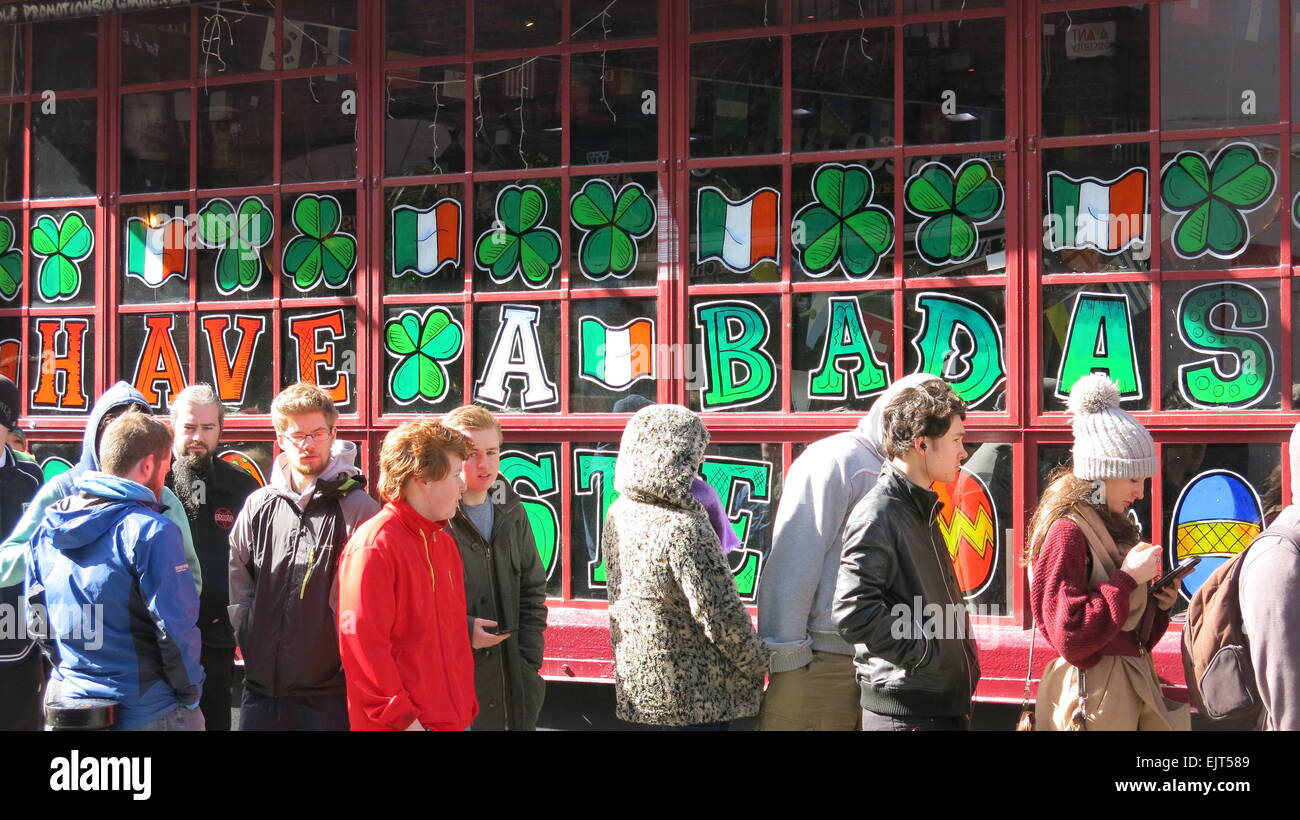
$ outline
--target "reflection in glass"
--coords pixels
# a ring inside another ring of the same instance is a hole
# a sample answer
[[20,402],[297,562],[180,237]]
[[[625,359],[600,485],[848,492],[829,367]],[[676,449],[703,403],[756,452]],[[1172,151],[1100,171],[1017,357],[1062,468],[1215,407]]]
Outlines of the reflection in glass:
[[598,164],[654,160],[658,155],[658,49],[604,52],[573,56],[571,64],[571,156],[573,164]]
[[465,85],[464,72],[441,66],[390,72],[386,82],[385,152],[386,174],[390,176],[411,176],[462,172],[465,167]]
[[474,8],[475,49],[481,51],[500,49],[515,49],[559,44],[561,40],[562,10],[562,0],[476,0]]
[[285,183],[355,179],[357,158],[356,132],[358,99],[355,77],[351,75],[338,75],[284,81],[282,85],[283,108],[281,122],[283,151],[281,162],[281,181]]
[[1092,372],[1105,372],[1119,385],[1122,407],[1128,411],[1150,408],[1151,287],[1148,283],[1100,281],[1083,286],[1046,286],[1041,289],[1042,323],[1041,391],[1042,411],[1064,411],[1070,390],[1077,379]]
[[905,137],[908,143],[938,143],[1001,139],[1005,134],[1005,21],[1000,19],[912,24],[904,28],[905,77],[904,82],[905,105],[904,114]]
[[782,4],[773,0],[691,0],[690,7],[691,32],[729,29],[762,27],[782,24]]
[[690,154],[696,157],[771,153],[781,150],[781,43],[778,38],[717,43],[696,44],[691,47],[691,89]]
[[270,183],[274,156],[274,96],[272,83],[256,83],[243,85],[213,87],[199,94],[198,187],[209,188],[261,185]]
[[1279,64],[1277,0],[1217,0],[1213,3],[1182,0],[1160,5],[1161,101],[1161,126],[1166,129],[1186,129],[1279,122]]
[[36,89],[71,90],[92,89],[96,86],[98,61],[98,39],[99,17],[91,17],[47,23],[32,24],[32,67],[31,88]]
[[232,2],[199,4],[199,34],[198,74],[201,79],[260,71],[275,70],[275,31],[274,8],[269,0],[258,2],[230,3]]
[[0,96],[16,95],[24,92],[25,40],[23,27],[18,25],[0,25]]
[[570,38],[575,42],[626,37],[653,36],[657,30],[658,4],[650,0],[571,0],[571,15],[573,30]]
[[32,198],[88,196],[95,194],[97,181],[97,101],[93,98],[59,100],[54,114],[43,113],[40,106],[34,106],[31,113],[32,127]]
[[0,200],[15,201],[22,198],[24,166],[23,153],[24,105],[0,105],[0,149],[0,189]]
[[488,62],[475,64],[474,106],[476,118],[473,127],[476,170],[524,169],[560,165],[563,125],[559,105],[560,61],[558,57],[528,57],[517,61]]
[[189,188],[190,106],[190,91],[173,91],[122,95],[122,149],[121,186],[124,193],[152,192]]
[[465,0],[446,0],[437,4],[431,4],[425,0],[388,0],[386,6],[387,24],[387,59],[391,60],[465,53]]
[[1150,204],[1149,149],[1145,142],[1106,146],[1084,146],[1043,151],[1043,224],[1035,239],[1043,245],[1042,261],[1044,273],[1097,273],[1132,270],[1150,270],[1152,221]]
[[1047,14],[1043,18],[1042,63],[1042,96],[1044,133],[1048,136],[1063,136],[1144,131],[1149,127],[1149,30],[1147,6],[1073,11],[1067,14]]
[[831,32],[797,36],[792,41],[793,59],[792,137],[795,150],[836,150],[850,148],[868,148],[891,144],[893,139],[893,29],[864,29],[859,31]]
[[823,292],[798,294],[794,303],[794,332],[792,337],[791,406],[794,411],[867,411],[892,380],[893,362],[893,316],[892,291],[885,290],[851,294]]
[[144,83],[187,79],[190,75],[190,12],[188,8],[123,15],[121,19],[121,75],[123,84]]
[[285,33],[282,49],[283,67],[287,70],[352,63],[357,23],[356,12],[356,0],[281,0],[285,25]]
[[894,14],[894,0],[794,0],[792,14],[794,24],[855,19]]

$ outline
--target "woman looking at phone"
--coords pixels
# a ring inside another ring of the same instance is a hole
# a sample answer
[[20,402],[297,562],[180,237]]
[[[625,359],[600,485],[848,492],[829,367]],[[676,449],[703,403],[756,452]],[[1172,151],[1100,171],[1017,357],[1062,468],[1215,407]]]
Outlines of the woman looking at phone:
[[1142,542],[1139,530],[1127,514],[1132,504],[1143,497],[1145,481],[1156,473],[1153,439],[1137,420],[1119,407],[1119,387],[1105,375],[1095,374],[1078,380],[1071,391],[1070,406],[1074,437],[1072,467],[1056,470],[1031,521],[1025,562],[1029,565],[1031,609],[1038,629],[1060,656],[1045,668],[1037,693],[1036,720],[1038,730],[1189,730],[1190,716],[1187,707],[1165,702],[1149,651],[1166,631],[1178,584],[1168,584],[1156,595],[1149,590],[1150,582],[1158,576],[1160,547]]

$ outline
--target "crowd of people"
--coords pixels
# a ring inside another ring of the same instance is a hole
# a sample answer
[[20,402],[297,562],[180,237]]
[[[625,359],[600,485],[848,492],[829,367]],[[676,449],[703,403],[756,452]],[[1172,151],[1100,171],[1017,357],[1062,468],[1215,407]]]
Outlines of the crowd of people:
[[[0,606],[25,607],[28,632],[0,639],[0,729],[41,729],[73,711],[119,730],[230,730],[236,648],[244,662],[240,730],[531,730],[544,700],[545,579],[525,508],[499,472],[503,430],[491,412],[474,405],[400,424],[383,438],[373,487],[358,465],[356,445],[336,438],[337,412],[326,391],[303,382],[283,390],[270,406],[280,452],[264,484],[218,457],[225,410],[210,386],[192,385],[171,400],[169,426],[130,385],[119,382],[100,397],[89,417],[79,464],[49,482],[10,445],[0,455]],[[965,405],[944,381],[920,373],[895,382],[854,430],[815,442],[790,466],[778,511],[772,548],[759,590],[757,630],[738,594],[725,558],[735,539],[719,497],[697,475],[711,437],[697,414],[677,405],[647,405],[633,414],[622,435],[613,483],[619,495],[602,526],[617,715],[625,721],[677,730],[719,730],[756,715],[759,730],[959,730],[968,728],[981,668],[969,616],[936,521],[940,501],[934,484],[954,481],[965,458]],[[1150,652],[1168,628],[1177,585],[1156,586],[1160,548],[1144,542],[1129,513],[1158,469],[1151,435],[1119,405],[1118,389],[1106,376],[1093,374],[1073,386],[1073,465],[1054,474],[1030,521],[1025,556],[1035,632],[1059,655],[1043,671],[1035,709],[1038,729],[1187,730],[1189,709],[1164,699]],[[1300,511],[1293,504],[1259,538],[1241,568],[1241,611],[1265,729],[1300,729],[1300,607],[1291,591],[1300,577]],[[19,403],[13,383],[0,376],[0,427],[15,430]],[[1290,475],[1300,491],[1300,430],[1296,426]],[[943,611],[940,629],[921,621]]]

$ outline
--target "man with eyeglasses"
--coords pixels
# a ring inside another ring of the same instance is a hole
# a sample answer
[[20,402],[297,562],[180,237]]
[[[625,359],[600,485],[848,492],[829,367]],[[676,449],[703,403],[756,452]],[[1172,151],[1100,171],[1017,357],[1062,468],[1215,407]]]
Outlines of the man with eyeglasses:
[[335,441],[334,428],[338,413],[327,393],[315,385],[299,382],[280,393],[272,403],[271,413],[281,450],[267,485],[249,496],[230,533],[230,619],[245,662],[245,682],[239,730],[347,730],[349,726],[345,682],[337,633],[337,566],[344,546],[359,525],[378,511],[380,505],[364,491],[365,479],[355,464],[357,449],[351,442]]

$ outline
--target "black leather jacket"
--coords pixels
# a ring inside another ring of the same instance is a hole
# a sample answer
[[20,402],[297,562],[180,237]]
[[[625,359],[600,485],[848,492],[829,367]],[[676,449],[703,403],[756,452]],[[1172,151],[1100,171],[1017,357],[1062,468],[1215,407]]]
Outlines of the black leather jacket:
[[856,675],[861,689],[861,705],[870,712],[897,717],[943,717],[967,715],[980,673],[968,617],[947,552],[936,523],[938,495],[913,483],[887,461],[874,488],[852,509],[844,529],[844,549],[838,575],[833,615],[840,635],[855,646]]

